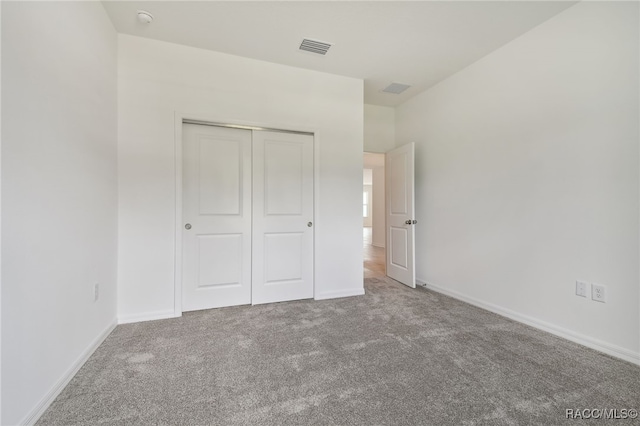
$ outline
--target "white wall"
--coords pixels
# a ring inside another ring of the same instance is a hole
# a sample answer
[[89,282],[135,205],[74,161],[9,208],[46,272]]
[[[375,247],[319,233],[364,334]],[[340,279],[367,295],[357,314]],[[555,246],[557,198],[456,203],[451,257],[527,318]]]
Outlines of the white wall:
[[364,107],[364,151],[368,152],[383,153],[395,148],[395,109],[390,107],[380,106],[365,104]]
[[373,204],[372,209],[373,213],[372,224],[372,245],[385,248],[386,239],[385,226],[386,221],[385,212],[385,181],[384,166],[373,168]]
[[174,113],[198,114],[219,121],[259,123],[278,128],[318,129],[319,133],[319,211],[315,221],[316,250],[315,273],[316,297],[331,297],[363,293],[363,282],[361,233],[362,219],[361,208],[363,133],[363,81],[125,35],[119,35],[118,115],[119,119],[119,235],[118,314],[120,321],[131,321],[172,315],[174,311],[175,191]]
[[[2,424],[11,425],[34,420],[68,378],[116,323],[117,185],[116,122],[116,34],[101,4],[97,2],[2,2],[2,208]],[[100,299],[94,304],[94,283],[100,283]]]
[[[384,175],[385,159],[385,154],[381,153],[377,153],[365,152],[363,156],[364,167],[371,170],[370,182],[372,186],[372,245],[384,248],[386,239],[385,226],[386,219],[385,204],[385,179]],[[368,182],[365,179],[365,184]]]
[[[363,171],[363,192],[366,192],[368,197],[368,216],[363,218],[363,227],[371,227],[373,223],[372,199],[373,197],[373,170],[369,168],[366,168]],[[364,163],[366,167],[366,157]]]
[[[416,140],[417,278],[453,294],[547,328],[626,359],[639,360],[639,244],[638,13],[637,3],[581,2],[396,109],[398,144]],[[606,304],[575,296],[575,279],[605,284],[609,292]]]
[[[395,108],[366,104],[364,106],[364,151],[368,153],[384,153],[396,147],[395,120]],[[373,214],[372,221],[372,245],[379,247],[384,247],[386,242],[385,231],[384,180],[384,166],[376,165],[373,169],[373,205],[372,210]],[[385,159],[382,159],[382,165]]]
[[[367,217],[363,217],[363,227],[372,227],[373,223],[372,198],[373,200],[373,188],[372,184],[366,184],[366,182],[363,186],[363,192],[367,192],[368,202],[368,213],[369,213]],[[368,170],[371,171],[373,170]]]
[[[1,310],[2,302],[2,278],[1,270],[2,260],[2,244],[0,243],[0,424],[2,417],[2,385],[1,387],[2,379],[2,340],[1,336],[2,318],[2,308]],[[2,171],[1,159],[2,155],[2,136],[1,138],[2,130],[2,109],[1,107],[2,103],[0,100],[0,176]],[[2,32],[0,28],[0,96],[1,98],[2,64],[1,52],[2,38]],[[2,195],[1,180],[0,182],[0,223],[2,222],[1,193]],[[0,2],[0,26],[2,19],[2,2]],[[0,241],[1,243],[2,227],[0,225]]]
[[[372,185],[373,183],[373,173],[371,168],[367,168],[366,164],[365,163],[365,167],[363,170],[363,185]],[[366,159],[362,161],[366,163]]]

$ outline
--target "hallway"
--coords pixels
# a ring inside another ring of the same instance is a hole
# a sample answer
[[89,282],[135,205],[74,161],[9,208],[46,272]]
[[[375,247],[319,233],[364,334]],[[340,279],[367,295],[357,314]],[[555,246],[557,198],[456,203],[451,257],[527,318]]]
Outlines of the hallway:
[[372,227],[363,227],[363,237],[364,259],[364,278],[383,277],[385,276],[385,249],[380,247],[372,246]]

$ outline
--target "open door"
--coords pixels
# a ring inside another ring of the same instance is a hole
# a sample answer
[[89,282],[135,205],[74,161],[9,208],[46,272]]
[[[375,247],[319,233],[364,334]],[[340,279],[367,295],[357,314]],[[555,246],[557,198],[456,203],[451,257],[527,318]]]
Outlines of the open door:
[[415,231],[414,227],[416,223],[414,213],[414,142],[395,149],[386,153],[385,165],[386,169],[386,224],[387,230],[386,270],[388,276],[408,286],[415,288]]

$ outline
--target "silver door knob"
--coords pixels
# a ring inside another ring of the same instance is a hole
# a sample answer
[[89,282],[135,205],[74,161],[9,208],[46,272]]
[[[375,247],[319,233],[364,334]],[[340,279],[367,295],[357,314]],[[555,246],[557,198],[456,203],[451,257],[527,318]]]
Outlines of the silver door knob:
[[192,225],[188,223],[186,224],[185,225],[185,229],[190,230],[192,227]]
[[312,222],[308,222],[307,225],[308,227],[312,227],[313,223]]

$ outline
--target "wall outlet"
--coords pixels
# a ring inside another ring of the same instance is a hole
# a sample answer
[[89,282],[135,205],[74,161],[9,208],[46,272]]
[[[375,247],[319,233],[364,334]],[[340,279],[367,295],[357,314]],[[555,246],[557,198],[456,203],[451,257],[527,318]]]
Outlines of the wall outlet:
[[99,298],[99,283],[95,283],[94,286],[94,302],[97,302]]
[[575,291],[577,296],[585,297],[586,299],[588,292],[589,283],[577,280],[576,283],[576,289]]
[[592,288],[592,300],[604,303],[606,302],[606,287],[603,285],[593,283]]

